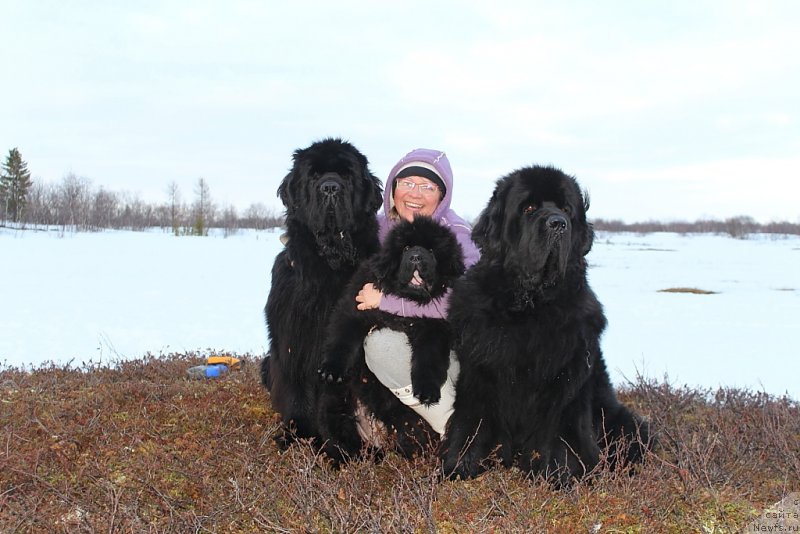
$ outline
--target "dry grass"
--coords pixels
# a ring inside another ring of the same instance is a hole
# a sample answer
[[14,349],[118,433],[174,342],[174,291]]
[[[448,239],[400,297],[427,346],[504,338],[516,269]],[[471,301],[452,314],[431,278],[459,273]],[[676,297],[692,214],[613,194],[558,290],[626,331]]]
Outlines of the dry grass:
[[675,293],[685,293],[706,295],[713,294],[718,294],[714,291],[700,289],[696,288],[686,287],[675,287],[673,288],[669,288],[658,290],[658,292]]
[[298,445],[281,454],[270,439],[278,426],[266,392],[259,385],[255,362],[221,380],[194,381],[184,378],[185,370],[202,359],[190,354],[120,363],[116,369],[90,365],[78,371],[50,365],[28,373],[13,369],[0,372],[0,532],[490,532],[738,532],[765,507],[800,487],[800,407],[791,400],[735,390],[699,391],[641,382],[622,391],[621,397],[652,420],[660,435],[661,447],[635,475],[601,470],[590,481],[559,492],[540,480],[528,481],[517,472],[499,469],[467,482],[440,481],[433,454],[409,462],[393,454],[356,461],[336,472],[308,446]]

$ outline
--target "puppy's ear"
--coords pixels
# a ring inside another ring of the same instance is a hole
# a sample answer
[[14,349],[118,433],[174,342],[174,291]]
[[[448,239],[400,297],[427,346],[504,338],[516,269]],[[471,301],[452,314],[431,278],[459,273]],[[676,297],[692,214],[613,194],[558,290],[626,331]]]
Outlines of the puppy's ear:
[[501,242],[503,238],[503,230],[505,218],[505,206],[510,182],[509,177],[505,177],[498,180],[496,187],[490,199],[474,227],[471,236],[473,241],[480,249],[482,254],[493,253],[499,253],[501,248]]
[[434,234],[436,237],[433,248],[437,263],[437,269],[442,277],[448,279],[448,285],[451,285],[453,281],[463,275],[466,269],[464,261],[463,249],[452,230],[446,227],[435,224],[438,234]]
[[406,233],[411,223],[402,221],[387,234],[384,242],[378,252],[372,256],[370,260],[371,270],[373,274],[381,284],[389,283],[401,261],[402,253],[406,240]]
[[386,245],[370,258],[369,262],[371,271],[376,280],[376,286],[382,288],[390,279],[397,264],[397,260]]
[[463,250],[460,244],[453,238],[453,245],[448,252],[447,260],[445,267],[445,276],[454,280],[463,275],[466,269],[463,257]]

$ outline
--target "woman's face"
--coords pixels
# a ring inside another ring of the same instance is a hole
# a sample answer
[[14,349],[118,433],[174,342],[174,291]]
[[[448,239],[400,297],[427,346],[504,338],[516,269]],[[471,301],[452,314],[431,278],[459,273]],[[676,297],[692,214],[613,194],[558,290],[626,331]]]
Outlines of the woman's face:
[[441,199],[441,193],[439,187],[434,183],[426,178],[414,176],[397,179],[393,197],[394,199],[395,208],[400,217],[410,222],[418,215],[431,216],[438,206]]

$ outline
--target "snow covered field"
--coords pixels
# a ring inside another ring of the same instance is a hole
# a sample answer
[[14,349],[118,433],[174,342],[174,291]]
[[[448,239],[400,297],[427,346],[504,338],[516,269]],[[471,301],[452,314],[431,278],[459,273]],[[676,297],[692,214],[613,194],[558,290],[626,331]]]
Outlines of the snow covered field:
[[[280,248],[279,231],[244,232],[228,237],[177,237],[161,232],[116,232],[70,234],[0,229],[0,365],[34,367],[46,362],[109,362],[151,354],[210,350],[259,355],[267,350],[267,335],[262,313],[268,290],[272,260]],[[640,235],[599,233],[589,258],[591,283],[604,306],[610,323],[603,340],[605,357],[614,382],[621,384],[639,374],[675,385],[741,387],[800,399],[800,352],[796,345],[800,324],[800,238],[757,236],[743,241],[723,236],[659,234]],[[698,288],[715,294],[667,293],[658,290],[680,287]]]

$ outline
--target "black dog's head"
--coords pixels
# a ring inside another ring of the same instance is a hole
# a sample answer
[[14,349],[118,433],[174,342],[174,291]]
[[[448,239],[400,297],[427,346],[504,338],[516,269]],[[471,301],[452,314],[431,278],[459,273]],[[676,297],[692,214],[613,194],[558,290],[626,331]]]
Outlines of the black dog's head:
[[328,138],[314,143],[308,147],[294,151],[292,168],[278,188],[278,194],[286,209],[287,221],[303,223],[314,235],[348,233],[357,229],[364,218],[374,216],[382,202],[382,183],[369,171],[367,158],[351,144],[340,139]]
[[472,235],[473,241],[481,248],[482,258],[497,263],[526,290],[545,289],[555,286],[564,279],[570,267],[585,273],[585,261],[583,257],[591,249],[594,233],[585,216],[589,206],[588,197],[582,194],[576,180],[553,167],[532,166],[519,169],[498,180],[494,193],[475,226]]
[[417,216],[413,222],[402,221],[395,226],[387,236],[384,244],[379,252],[371,261],[372,270],[382,291],[425,304],[441,296],[465,270],[462,249],[455,236],[450,230],[427,217]]

